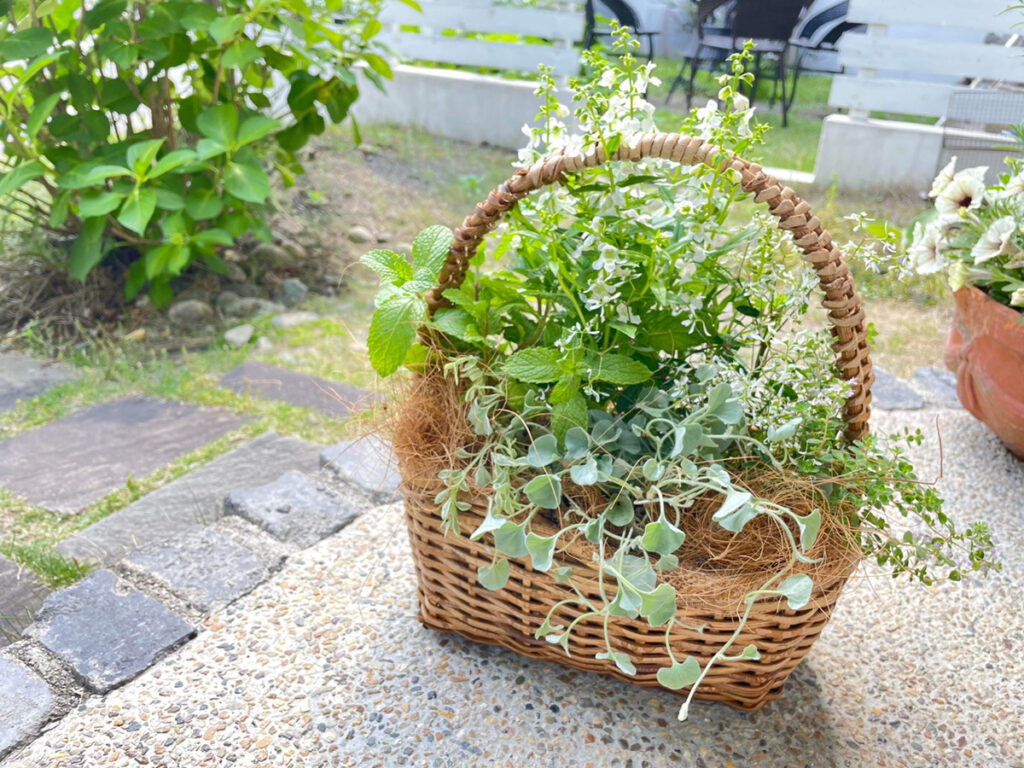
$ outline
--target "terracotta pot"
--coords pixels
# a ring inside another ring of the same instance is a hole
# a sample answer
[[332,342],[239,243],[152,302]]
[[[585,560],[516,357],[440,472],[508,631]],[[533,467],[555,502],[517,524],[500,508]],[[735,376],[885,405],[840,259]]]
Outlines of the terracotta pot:
[[956,314],[946,345],[945,358],[946,366],[956,374],[959,399],[966,409],[990,428],[1018,458],[1024,459],[1024,315],[1014,309],[997,302],[974,286],[966,286],[955,292]]

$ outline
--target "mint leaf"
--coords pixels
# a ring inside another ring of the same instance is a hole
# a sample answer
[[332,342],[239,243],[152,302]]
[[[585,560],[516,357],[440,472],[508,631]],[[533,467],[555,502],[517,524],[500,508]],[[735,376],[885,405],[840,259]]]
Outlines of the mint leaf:
[[439,273],[448,255],[454,236],[451,230],[441,225],[434,225],[423,230],[414,240],[412,246],[412,255],[415,275],[417,280],[436,282]]
[[553,404],[552,409],[551,427],[555,436],[560,439],[565,439],[568,433],[573,429],[588,426],[588,412],[586,399],[581,393],[577,393],[568,402]]
[[643,364],[625,355],[609,353],[599,355],[588,354],[579,368],[581,375],[588,376],[594,380],[603,381],[619,386],[628,386],[641,383],[649,379],[654,373]]
[[387,377],[394,373],[401,365],[415,340],[418,323],[423,319],[426,311],[426,304],[422,299],[402,293],[397,293],[390,297],[376,309],[372,318],[367,341],[371,364],[380,376]]
[[360,262],[371,268],[383,280],[397,286],[402,285],[413,278],[413,269],[401,256],[393,252],[381,249],[376,249],[368,252],[361,257]]
[[557,350],[549,348],[528,348],[519,351],[510,356],[504,363],[504,369],[506,373],[516,379],[525,383],[539,384],[554,382],[560,379],[563,373],[560,366],[561,355]]

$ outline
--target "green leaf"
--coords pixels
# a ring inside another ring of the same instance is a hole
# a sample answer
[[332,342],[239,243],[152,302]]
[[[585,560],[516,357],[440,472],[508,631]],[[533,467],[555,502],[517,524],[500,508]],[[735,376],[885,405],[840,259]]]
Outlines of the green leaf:
[[725,500],[719,510],[714,514],[712,519],[719,523],[725,529],[735,533],[740,532],[746,524],[757,515],[757,511],[751,503],[752,497],[749,492],[733,489],[728,492]]
[[575,465],[570,468],[570,477],[575,484],[582,486],[587,486],[596,484],[599,479],[599,473],[596,459],[590,455],[584,463]]
[[553,475],[543,474],[535,477],[522,489],[530,502],[541,508],[548,509],[556,509],[560,506],[562,491],[561,479]]
[[595,654],[595,659],[602,660],[609,659],[613,661],[619,670],[628,675],[632,676],[636,674],[636,669],[629,656],[622,652],[611,651],[613,652],[604,652]]
[[818,535],[821,524],[821,514],[819,509],[815,509],[810,513],[804,517],[797,516],[796,519],[800,534],[801,549],[806,553],[813,547]]
[[402,294],[397,294],[377,307],[373,315],[367,341],[371,364],[381,377],[390,376],[400,367],[415,339],[418,325],[424,318],[426,311],[426,302],[419,298]]
[[5,62],[10,62],[15,60],[32,59],[46,52],[53,41],[52,34],[48,28],[41,26],[34,26],[23,30],[7,37],[0,42],[0,58]]
[[703,428],[698,424],[686,424],[678,426],[674,429],[674,439],[673,448],[669,458],[676,458],[679,456],[691,456],[700,446],[704,436]]
[[635,510],[632,499],[626,493],[622,493],[607,509],[607,518],[610,523],[617,526],[624,526],[632,522],[635,516]]
[[665,555],[660,558],[655,566],[656,570],[663,572],[673,570],[679,566],[679,559],[676,555],[672,554],[670,555]]
[[363,58],[373,71],[386,79],[393,79],[393,73],[391,68],[387,61],[380,56],[369,52],[363,52]]
[[29,182],[44,175],[45,167],[37,160],[33,160],[22,163],[0,177],[0,197],[5,196],[20,189]]
[[469,314],[460,308],[449,308],[436,311],[433,320],[434,326],[447,335],[469,342],[479,341],[483,338],[478,328]]
[[493,565],[480,567],[478,569],[478,581],[484,588],[493,591],[499,590],[505,586],[508,580],[510,571],[510,566],[508,560],[500,557]]
[[107,191],[95,191],[84,194],[79,202],[79,215],[84,218],[103,216],[118,208],[125,195]]
[[509,521],[505,518],[493,514],[489,509],[488,512],[479,526],[474,531],[469,538],[473,541],[477,541],[485,534],[499,530]]
[[238,126],[238,112],[234,104],[228,103],[220,103],[209,107],[199,114],[196,122],[200,133],[205,137],[211,139],[224,147],[231,148],[235,146]]
[[564,442],[566,449],[565,458],[569,460],[577,460],[588,454],[590,443],[590,437],[586,430],[578,426],[568,429],[564,437]]
[[439,273],[447,258],[454,236],[453,232],[446,227],[439,225],[434,225],[423,230],[414,240],[412,246],[412,257],[416,279],[425,281],[436,282]]
[[664,687],[670,690],[677,691],[692,685],[697,681],[701,673],[700,665],[694,657],[690,656],[683,663],[675,662],[671,666],[659,669],[657,675],[658,682]]
[[743,650],[740,655],[740,658],[746,660],[760,660],[760,655],[758,648],[753,644],[748,644]]
[[145,177],[146,173],[159,151],[164,141],[162,138],[137,142],[128,147],[126,155],[128,166],[133,169],[137,177]]
[[400,286],[413,278],[413,269],[404,258],[390,250],[374,249],[361,256],[360,261],[372,269],[385,282]]
[[572,577],[573,569],[571,566],[562,566],[552,570],[551,572],[554,578],[557,583],[569,583]]
[[526,461],[529,466],[537,468],[543,468],[558,460],[560,456],[558,442],[557,438],[553,435],[548,434],[540,437],[533,441],[529,447],[527,452]]
[[83,165],[75,168],[56,179],[57,185],[64,189],[80,189],[100,184],[111,178],[132,175],[132,171],[122,166],[110,165]]
[[551,428],[556,437],[563,439],[570,429],[588,425],[588,416],[587,401],[581,393],[577,393],[574,397],[567,402],[553,405],[552,410]]
[[777,590],[780,594],[786,597],[789,608],[793,610],[798,610],[804,607],[810,601],[813,585],[811,578],[805,574],[794,574],[783,581],[779,586]]
[[224,182],[225,188],[229,193],[242,200],[254,203],[263,203],[270,194],[270,184],[269,177],[261,168],[250,165],[245,165],[232,161],[225,168]]
[[196,152],[189,148],[184,148],[169,152],[158,160],[148,174],[148,178],[157,178],[197,159]]
[[117,216],[117,220],[124,226],[140,235],[144,235],[148,225],[156,208],[157,196],[154,189],[134,189],[125,199]]
[[676,603],[676,591],[672,586],[666,583],[661,583],[653,592],[641,594],[641,604],[640,615],[648,619],[650,626],[655,627],[665,625],[675,616],[677,608]]
[[226,247],[231,247],[235,241],[233,237],[225,230],[218,228],[210,228],[194,234],[190,239],[192,243],[203,245],[218,245]]
[[238,130],[237,143],[238,147],[257,141],[262,138],[279,129],[282,125],[279,121],[258,115],[254,115],[247,118],[242,122]]
[[105,228],[105,217],[86,218],[83,224],[83,229],[72,245],[69,258],[69,274],[75,279],[83,283],[90,272],[103,258],[103,235]]
[[726,424],[735,424],[742,420],[743,416],[742,406],[728,382],[722,382],[715,387],[709,395],[708,404],[708,412]]
[[155,188],[157,203],[157,207],[162,210],[179,211],[183,210],[185,206],[185,201],[182,196],[171,190],[159,187]]
[[549,394],[548,401],[553,404],[561,404],[569,402],[580,391],[580,378],[571,374],[563,374],[556,385]]
[[504,525],[494,533],[495,550],[511,557],[525,557],[528,553],[524,523],[517,524],[507,520]]
[[223,209],[223,202],[212,188],[191,190],[185,199],[185,211],[194,221],[200,221],[212,219],[218,216]]
[[685,539],[685,533],[661,515],[658,520],[647,524],[642,539],[642,545],[647,551],[656,553],[660,555],[670,555],[677,551]]
[[49,95],[40,101],[35,105],[29,118],[26,122],[26,130],[29,137],[34,140],[40,129],[45,123],[52,113],[62,96],[62,92],[57,92]]
[[532,569],[539,572],[546,572],[551,568],[553,561],[553,555],[558,535],[547,537],[540,536],[530,531],[526,536],[526,545],[532,561]]
[[654,373],[643,364],[625,355],[609,353],[599,355],[589,354],[579,368],[579,373],[594,380],[607,382],[619,386],[628,386],[641,383],[648,380]]
[[245,24],[245,16],[241,15],[234,15],[232,16],[223,16],[216,19],[209,24],[208,31],[209,35],[216,41],[218,45],[222,45],[227,40],[231,38],[241,30]]
[[503,367],[506,373],[514,378],[527,383],[537,384],[555,382],[561,377],[562,371],[560,363],[562,356],[557,350],[549,348],[528,348],[519,351],[510,356],[505,362]]
[[261,49],[252,41],[247,39],[240,39],[231,44],[224,53],[222,61],[224,67],[232,69],[240,69],[262,57]]

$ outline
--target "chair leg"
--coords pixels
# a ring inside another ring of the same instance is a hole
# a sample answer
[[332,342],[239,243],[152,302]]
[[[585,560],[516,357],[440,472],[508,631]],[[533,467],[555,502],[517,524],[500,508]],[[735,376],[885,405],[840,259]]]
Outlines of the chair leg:
[[781,55],[780,54],[776,79],[776,83],[781,90],[782,127],[788,127],[788,113],[790,102],[787,98],[786,87],[786,70],[785,59],[788,51],[785,47]]
[[676,88],[683,84],[687,65],[687,60],[684,60],[681,64],[680,69],[673,79],[664,102],[667,107]]
[[700,58],[701,48],[699,45],[696,51],[690,62],[690,72],[687,89],[687,109],[692,109],[692,102],[695,91],[695,84],[696,74],[700,64]]
[[762,53],[755,51],[754,64],[754,81],[750,88],[749,99],[750,105],[754,104],[761,79],[762,67]]
[[794,103],[797,91],[798,80],[802,70],[802,64],[807,51],[802,48],[796,59],[791,86],[789,93],[789,102],[787,109]]

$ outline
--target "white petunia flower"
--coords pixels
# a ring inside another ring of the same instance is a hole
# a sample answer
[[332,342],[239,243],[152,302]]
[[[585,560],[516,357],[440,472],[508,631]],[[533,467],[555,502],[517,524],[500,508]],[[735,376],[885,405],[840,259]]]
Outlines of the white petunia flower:
[[1010,305],[1013,306],[1024,306],[1024,288],[1018,288],[1011,294]]
[[992,223],[972,249],[971,254],[976,265],[994,258],[1015,253],[1021,250],[1013,239],[1017,227],[1013,216],[1004,216]]
[[928,196],[936,199],[942,192],[952,181],[954,177],[955,167],[958,158],[955,155],[951,160],[939,173],[934,179]]
[[979,166],[958,172],[936,197],[935,207],[942,217],[956,217],[962,209],[970,210],[978,208],[983,203],[986,191],[984,176],[987,170],[987,166]]
[[941,234],[938,226],[934,223],[925,228],[919,222],[915,227],[913,240],[908,252],[911,268],[920,274],[931,274],[939,271],[946,266],[947,261],[941,250]]
[[1003,198],[1010,198],[1024,196],[1024,171],[1010,178],[1005,185],[999,196]]
[[948,282],[954,293],[967,284],[969,273],[967,266],[962,261],[957,261],[949,266],[948,273]]

